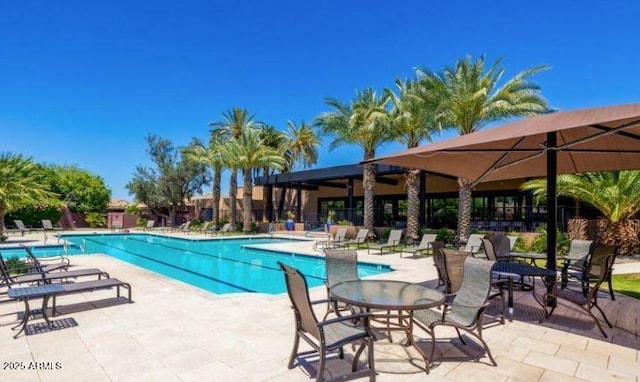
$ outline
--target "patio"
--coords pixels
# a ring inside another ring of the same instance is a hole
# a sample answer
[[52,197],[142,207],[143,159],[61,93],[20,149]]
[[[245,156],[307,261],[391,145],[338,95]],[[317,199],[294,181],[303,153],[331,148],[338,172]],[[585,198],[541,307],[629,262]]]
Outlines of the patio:
[[[62,367],[58,370],[9,370],[8,366],[0,370],[0,378],[21,381],[89,380],[96,381],[153,380],[171,381],[234,380],[260,381],[264,380],[309,381],[316,377],[313,359],[290,371],[286,366],[293,338],[293,315],[286,293],[274,296],[253,294],[216,295],[133,266],[105,255],[73,256],[72,265],[100,268],[132,284],[134,305],[115,300],[112,292],[65,296],[59,299],[61,315],[53,319],[72,319],[78,325],[59,330],[13,338],[9,324],[16,320],[15,312],[23,309],[22,305],[10,303],[0,305],[0,359],[4,367],[9,362],[60,362]],[[604,339],[587,316],[561,305],[550,320],[537,324],[541,313],[529,293],[516,293],[515,316],[513,322],[486,328],[484,334],[498,363],[497,367],[490,366],[486,355],[475,361],[476,356],[482,354],[480,347],[472,345],[463,346],[444,329],[438,329],[439,344],[434,366],[429,377],[406,361],[405,347],[379,341],[375,347],[379,381],[456,380],[466,379],[503,381],[512,380],[541,381],[578,380],[623,380],[638,381],[640,377],[639,334],[640,301],[619,295],[615,302],[603,297],[601,303],[613,324],[626,329],[607,329],[610,339]],[[389,264],[397,271],[378,278],[420,282],[437,278],[430,258],[400,259],[399,254],[366,256],[366,250],[360,250],[359,260]],[[314,254],[311,242],[277,244],[278,249]],[[328,363],[328,371],[340,373],[348,364],[337,359]],[[324,298],[326,292],[323,286],[311,290],[312,298]],[[422,366],[417,354],[411,353],[417,365]],[[33,240],[40,240],[43,234],[35,234]],[[619,271],[628,266],[622,264],[615,267]]]

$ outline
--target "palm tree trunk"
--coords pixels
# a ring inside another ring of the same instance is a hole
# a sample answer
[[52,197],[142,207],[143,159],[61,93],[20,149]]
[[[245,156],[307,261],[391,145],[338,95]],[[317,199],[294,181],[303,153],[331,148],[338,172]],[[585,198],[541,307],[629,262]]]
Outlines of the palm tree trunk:
[[458,230],[457,237],[458,241],[462,240],[466,241],[470,235],[470,231],[472,192],[472,184],[470,180],[462,177],[458,178],[459,188],[459,199],[458,222]]
[[243,200],[243,233],[247,234],[251,232],[252,212],[252,174],[251,169],[245,169],[244,172]]
[[277,217],[278,219],[282,218],[282,215],[286,199],[287,187],[286,185],[282,185],[278,204]]
[[374,165],[369,163],[365,165],[363,172],[364,203],[364,228],[368,229],[373,233],[374,223],[374,199],[375,177],[376,177]]
[[236,204],[237,202],[237,169],[233,168],[231,172],[230,179],[230,188],[229,192],[230,204],[230,215],[229,222],[231,226],[234,231],[236,230],[237,220],[236,214],[237,212]]
[[214,170],[213,184],[212,189],[212,221],[215,226],[217,226],[219,221],[220,215],[220,209],[221,187],[221,171]]
[[407,214],[407,240],[414,242],[419,240],[419,189],[420,185],[419,178],[419,170],[408,169],[405,174],[405,180],[407,192],[408,209]]

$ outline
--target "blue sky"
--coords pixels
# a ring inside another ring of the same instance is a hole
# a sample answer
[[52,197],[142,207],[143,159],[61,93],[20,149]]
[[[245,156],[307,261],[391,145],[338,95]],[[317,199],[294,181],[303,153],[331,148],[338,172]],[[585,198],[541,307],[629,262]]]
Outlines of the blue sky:
[[[130,199],[125,187],[138,164],[148,164],[144,137],[151,132],[169,139],[176,145],[187,145],[192,137],[208,137],[208,122],[220,119],[222,112],[234,106],[248,108],[260,120],[284,128],[286,120],[309,121],[326,109],[323,100],[328,96],[348,101],[358,89],[371,86],[380,89],[393,85],[394,78],[413,76],[415,66],[438,70],[467,55],[485,55],[490,62],[502,56],[508,76],[533,65],[548,64],[554,68],[535,77],[552,107],[563,109],[640,102],[640,31],[636,25],[640,12],[639,1],[616,1],[615,7],[602,1],[565,2],[559,1],[514,2],[510,1],[432,2],[426,1],[251,1],[0,1],[0,150],[32,156],[36,161],[78,165],[103,177],[115,196]],[[357,147],[345,147],[329,152],[324,144],[317,167],[354,163],[363,156]],[[394,152],[401,147],[389,144],[378,153]]]

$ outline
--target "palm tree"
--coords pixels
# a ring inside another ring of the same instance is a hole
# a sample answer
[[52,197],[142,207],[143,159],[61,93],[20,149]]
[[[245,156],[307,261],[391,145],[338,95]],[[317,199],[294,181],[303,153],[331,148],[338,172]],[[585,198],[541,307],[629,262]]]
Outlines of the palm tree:
[[[216,136],[223,140],[232,140],[239,139],[245,130],[253,127],[256,123],[253,116],[245,109],[235,107],[224,112],[222,121],[212,122],[209,125],[213,127],[211,131],[211,136]],[[237,167],[226,165],[231,169],[229,193],[230,203],[230,217],[229,222],[235,230],[236,225],[236,215],[237,211],[236,207],[237,195]]]
[[[321,143],[321,140],[313,126],[308,124],[303,121],[298,125],[292,121],[287,121],[288,129],[285,135],[286,138],[281,146],[284,152],[285,162],[282,172],[290,172],[298,165],[303,168],[307,168],[317,163],[318,155],[318,147]],[[286,198],[287,187],[283,186],[281,189],[277,212],[278,217],[282,216],[283,211]]]
[[[557,194],[570,197],[594,206],[610,223],[604,229],[602,240],[607,244],[621,245],[627,249],[632,248],[638,244],[638,233],[628,221],[640,212],[640,171],[616,171],[578,174],[567,174],[557,176]],[[547,199],[546,179],[536,179],[523,183],[522,189],[531,191],[538,201]]]
[[243,232],[247,233],[251,232],[252,210],[253,173],[255,169],[267,167],[279,169],[284,165],[284,159],[279,152],[275,149],[266,145],[263,139],[261,139],[259,130],[254,128],[247,128],[239,138],[228,142],[227,149],[227,156],[231,157],[234,163],[243,170],[244,183],[243,190]]
[[[384,89],[390,98],[392,104],[391,117],[391,125],[397,141],[406,145],[408,149],[416,147],[424,140],[431,140],[431,133],[440,129],[434,121],[435,111],[435,105],[427,100],[419,96],[417,89],[418,83],[414,81],[397,79],[395,82],[397,94],[391,89]],[[407,192],[407,238],[413,241],[419,240],[419,198],[420,188],[425,186],[420,184],[419,177],[420,170],[415,169],[405,169],[405,181]]]
[[[437,103],[436,120],[444,129],[454,129],[461,135],[469,134],[478,131],[488,123],[516,117],[530,116],[550,112],[547,104],[540,94],[540,87],[528,78],[547,69],[547,66],[539,66],[521,71],[499,88],[498,83],[506,70],[500,66],[501,59],[485,70],[485,60],[484,56],[474,60],[470,57],[457,61],[455,67],[446,67],[442,73],[438,73],[420,69],[417,71],[423,98],[429,102]],[[458,177],[459,192],[458,239],[465,240],[469,237],[471,213],[471,190],[474,185],[468,178]]]
[[55,197],[55,194],[46,190],[47,180],[41,167],[34,163],[32,159],[18,154],[14,154],[7,152],[0,152],[0,237],[4,234],[5,229],[4,222],[5,215],[8,211],[16,209],[25,203],[31,203],[40,201],[47,198]]
[[187,158],[196,162],[209,166],[213,172],[212,191],[212,223],[217,226],[220,216],[219,212],[221,193],[221,176],[225,165],[225,161],[223,147],[224,144],[218,135],[212,135],[207,148],[199,139],[194,138],[191,144],[183,150],[183,155]]
[[[389,101],[389,94],[378,96],[375,90],[368,88],[362,91],[358,91],[356,98],[347,105],[333,98],[327,98],[324,102],[335,110],[324,113],[317,118],[317,123],[325,134],[330,134],[335,137],[330,146],[330,151],[343,144],[356,144],[364,150],[364,161],[375,157],[375,151],[382,143],[391,139],[392,135],[389,126],[389,115],[387,108]],[[364,165],[363,174],[364,202],[364,227],[373,231],[374,219],[374,205],[375,167],[371,162]]]

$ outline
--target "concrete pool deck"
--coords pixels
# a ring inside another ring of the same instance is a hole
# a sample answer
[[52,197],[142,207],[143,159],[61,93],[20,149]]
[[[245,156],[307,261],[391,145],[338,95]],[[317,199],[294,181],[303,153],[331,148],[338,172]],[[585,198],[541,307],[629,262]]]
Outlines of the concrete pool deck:
[[[105,255],[72,256],[74,266],[100,268],[133,286],[133,305],[114,298],[116,291],[105,291],[60,297],[58,303],[61,314],[53,319],[70,322],[67,328],[21,336],[14,340],[10,328],[23,308],[22,303],[0,303],[0,367],[0,380],[50,381],[65,380],[118,381],[203,381],[207,380],[262,381],[307,381],[315,379],[315,357],[290,370],[286,367],[293,339],[293,313],[286,295],[240,294],[217,295],[131,265]],[[481,348],[471,344],[464,346],[446,329],[438,330],[438,351],[429,377],[409,362],[410,357],[417,366],[422,366],[415,351],[386,341],[376,342],[375,349],[379,381],[461,380],[530,381],[587,380],[620,380],[639,381],[640,373],[638,318],[640,314],[640,301],[619,295],[614,302],[603,295],[601,302],[612,322],[627,329],[604,329],[610,334],[608,339],[603,338],[588,317],[562,304],[550,319],[538,324],[537,319],[541,313],[528,293],[516,293],[516,312],[513,322],[488,327],[483,333],[498,363],[497,367],[491,366]],[[389,264],[396,271],[373,277],[418,282],[435,279],[436,273],[430,258],[402,258],[398,255],[368,255],[361,249],[359,256],[360,261]],[[275,250],[314,254],[311,242],[292,242],[270,245]],[[22,237],[11,236],[10,246],[16,238],[31,246],[43,237],[42,232]],[[328,363],[330,373],[341,373],[349,364],[336,359]],[[323,286],[311,289],[313,300],[327,297]],[[44,363],[40,370],[28,370],[34,362]],[[26,366],[27,370],[10,370],[5,365]],[[617,271],[624,265],[628,269],[638,265],[616,264]],[[32,329],[44,320],[35,319]],[[55,362],[60,362],[61,369],[55,370]],[[419,338],[426,339],[424,333],[417,332]],[[47,370],[50,361],[54,370]],[[325,313],[322,305],[318,313]]]

